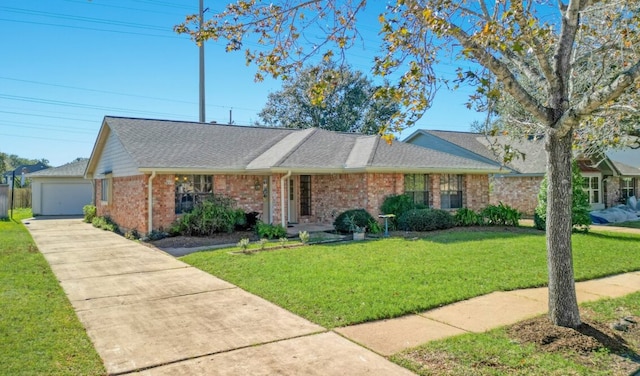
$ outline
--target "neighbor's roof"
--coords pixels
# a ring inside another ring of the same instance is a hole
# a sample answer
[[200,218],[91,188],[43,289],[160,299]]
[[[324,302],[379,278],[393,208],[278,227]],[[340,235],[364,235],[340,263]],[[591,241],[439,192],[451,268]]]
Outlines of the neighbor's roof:
[[89,160],[87,159],[81,159],[58,167],[50,168],[42,170],[28,174],[28,177],[83,177]]
[[5,172],[3,175],[5,176],[9,176],[9,177],[15,172],[16,177],[17,176],[21,175],[23,170],[24,170],[25,174],[33,173],[34,172],[39,171],[50,168],[44,164],[39,162],[40,163],[29,165],[25,165],[27,164],[20,165],[13,170]]
[[139,171],[164,170],[184,171],[191,170],[219,172],[229,171],[238,172],[283,171],[329,173],[364,171],[425,171],[490,173],[499,171],[500,166],[396,141],[389,145],[378,136],[333,132],[316,128],[300,129],[243,126],[161,120],[113,117],[105,117],[86,174],[91,174],[101,153],[109,133],[114,133]]
[[640,176],[640,169],[615,160],[610,160],[611,162],[621,175],[626,176]]
[[[508,169],[512,170],[520,174],[544,174],[546,167],[546,154],[544,146],[544,140],[541,138],[523,139],[516,139],[506,136],[485,136],[479,133],[433,130],[418,130],[405,139],[405,143],[420,135],[426,135],[435,137],[459,148],[460,152],[469,153],[474,154],[469,158],[474,158],[480,160],[487,160],[499,165],[503,164],[504,153],[504,147],[508,145],[517,152],[515,157],[504,166]],[[437,149],[442,148],[442,143],[434,143],[434,145],[422,145],[425,147],[433,147]]]

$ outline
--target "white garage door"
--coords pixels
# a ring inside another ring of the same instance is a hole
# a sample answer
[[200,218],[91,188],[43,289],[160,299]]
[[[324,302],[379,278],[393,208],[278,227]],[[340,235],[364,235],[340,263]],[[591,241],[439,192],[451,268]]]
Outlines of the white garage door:
[[91,183],[42,183],[42,215],[82,215],[84,206],[91,203],[92,199],[92,187]]

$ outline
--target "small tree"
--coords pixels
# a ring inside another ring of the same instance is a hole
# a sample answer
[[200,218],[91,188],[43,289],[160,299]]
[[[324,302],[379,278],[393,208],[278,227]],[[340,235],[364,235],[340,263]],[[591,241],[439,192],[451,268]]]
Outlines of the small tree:
[[[582,188],[584,179],[581,174],[575,159],[572,163],[572,225],[587,232],[592,222],[589,215],[590,207],[588,194]],[[535,218],[534,223],[536,228],[542,230],[546,228],[547,195],[548,183],[546,174],[541,184],[538,196],[538,204],[535,211]]]

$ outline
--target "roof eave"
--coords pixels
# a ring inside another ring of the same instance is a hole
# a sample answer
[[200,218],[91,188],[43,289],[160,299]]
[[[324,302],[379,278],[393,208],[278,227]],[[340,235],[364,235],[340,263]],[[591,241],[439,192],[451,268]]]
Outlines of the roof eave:
[[95,142],[86,168],[83,175],[85,179],[93,179],[95,174],[94,173],[96,167],[99,159],[99,154],[101,154],[104,148],[107,139],[110,132],[110,128],[106,122],[106,116],[103,120],[102,124]]

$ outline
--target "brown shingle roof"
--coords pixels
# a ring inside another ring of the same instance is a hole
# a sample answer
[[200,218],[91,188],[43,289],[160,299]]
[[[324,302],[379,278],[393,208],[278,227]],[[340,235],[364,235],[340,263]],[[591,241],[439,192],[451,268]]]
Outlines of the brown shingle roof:
[[295,129],[221,125],[203,123],[112,117],[105,117],[104,123],[118,138],[138,169],[193,169],[217,171],[232,170],[236,171],[283,170],[342,172],[360,170],[370,171],[395,169],[399,170],[460,171],[485,173],[501,171],[496,165],[399,142],[389,145],[378,136],[333,132],[320,129]]

